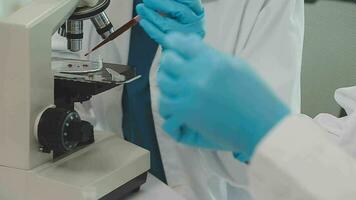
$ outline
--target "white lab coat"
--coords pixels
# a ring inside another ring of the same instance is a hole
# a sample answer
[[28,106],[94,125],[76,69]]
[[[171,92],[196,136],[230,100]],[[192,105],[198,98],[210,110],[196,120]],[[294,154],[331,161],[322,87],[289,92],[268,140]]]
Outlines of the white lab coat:
[[[293,112],[299,112],[300,102],[300,72],[304,26],[303,0],[203,0],[206,12],[207,35],[206,40],[209,44],[222,51],[245,58],[266,81],[283,101],[292,108]],[[158,112],[158,91],[156,83],[156,73],[159,63],[160,52],[159,50],[152,67],[151,86],[153,114],[164,166],[168,180],[170,186],[188,199],[197,200],[212,200],[247,199],[248,195],[244,189],[247,184],[246,167],[237,163],[232,157],[231,153],[219,152],[210,152],[179,145],[168,137],[161,128],[162,122]],[[121,97],[122,89],[121,87],[97,96],[83,106],[79,105],[76,108],[86,120],[91,121],[97,129],[109,130],[121,133]],[[115,42],[92,55],[91,59],[95,59],[100,53],[106,62],[127,64],[129,45],[129,32],[119,38]],[[115,27],[123,24],[131,18],[132,6],[132,1],[113,0],[107,12]],[[83,44],[83,51],[87,50],[101,39],[89,22],[85,27],[85,32]],[[55,35],[54,42],[55,55],[63,55],[65,40]],[[79,59],[83,55],[74,55]],[[73,56],[71,53],[65,56]]]
[[[274,129],[270,133],[258,147],[254,156],[249,170],[250,186],[256,200],[333,200],[337,199],[348,200],[352,200],[356,199],[356,162],[355,158],[356,142],[356,120],[355,116],[356,102],[356,87],[338,89],[335,94],[335,98],[340,105],[345,109],[348,115],[342,118],[338,118],[327,114],[322,114],[318,116],[313,120],[306,116],[300,115],[287,118]],[[328,137],[331,132],[335,137]]]
[[[214,47],[226,53],[242,57],[248,61],[257,72],[283,101],[290,106],[294,113],[298,113],[300,108],[300,72],[304,27],[304,1],[300,0],[215,0],[203,1],[206,12],[207,35],[205,40]],[[232,157],[231,153],[221,152],[212,152],[188,147],[178,144],[165,134],[162,128],[163,121],[158,112],[158,99],[159,95],[156,82],[156,70],[152,70],[151,81],[151,88],[153,109],[159,143],[169,185],[189,199],[210,200],[251,199],[246,189],[248,184],[245,165],[239,163]],[[154,64],[153,69],[159,65]],[[158,58],[155,63],[159,62]]]

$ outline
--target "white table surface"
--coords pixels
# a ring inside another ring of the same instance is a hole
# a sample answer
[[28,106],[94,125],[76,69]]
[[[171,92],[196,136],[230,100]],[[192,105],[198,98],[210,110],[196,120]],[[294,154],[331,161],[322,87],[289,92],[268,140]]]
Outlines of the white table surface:
[[153,176],[153,175],[149,174],[148,177],[147,182],[142,186],[140,191],[136,193],[129,196],[129,197],[125,198],[125,200],[165,200],[169,199],[170,200],[186,200],[182,197],[172,189]]

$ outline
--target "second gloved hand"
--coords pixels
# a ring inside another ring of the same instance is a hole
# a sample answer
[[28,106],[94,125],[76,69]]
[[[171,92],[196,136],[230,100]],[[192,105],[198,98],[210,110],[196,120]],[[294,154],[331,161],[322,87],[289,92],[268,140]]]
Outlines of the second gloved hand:
[[[158,82],[161,93],[160,104],[160,113],[166,120],[163,128],[177,140],[190,145],[201,147],[203,142],[209,147],[213,147],[219,150],[226,150],[240,153],[244,160],[248,160],[252,155],[257,145],[272,128],[289,113],[289,109],[280,101],[266,85],[252,70],[249,65],[240,59],[225,55],[208,46],[198,36],[186,36],[179,34],[168,35],[165,41],[166,45],[166,50],[161,61],[161,66],[158,76]],[[172,132],[182,124],[196,131],[191,133],[183,132]]]
[[203,38],[205,34],[204,23],[204,10],[200,0],[143,0],[143,3],[138,5],[136,9],[137,14],[141,16],[140,24],[148,34],[152,38],[159,44],[164,46],[164,38],[167,33],[173,32],[188,33],[192,34],[193,33],[198,35]]

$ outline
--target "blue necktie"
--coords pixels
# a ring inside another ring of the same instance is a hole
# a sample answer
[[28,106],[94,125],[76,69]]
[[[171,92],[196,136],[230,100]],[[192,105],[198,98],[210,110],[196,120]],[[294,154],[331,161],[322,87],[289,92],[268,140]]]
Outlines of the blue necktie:
[[[151,65],[158,47],[158,45],[152,40],[149,37],[140,26],[135,26],[131,32],[130,47],[128,64],[136,69],[136,73],[142,76],[141,78],[129,84],[125,85],[123,95],[123,130],[125,139],[150,151],[151,155],[151,168],[150,173],[166,183],[166,179],[160,153],[154,124],[151,106],[151,100],[149,80],[149,74]],[[134,0],[133,16],[136,16],[135,6],[142,2],[139,0]]]

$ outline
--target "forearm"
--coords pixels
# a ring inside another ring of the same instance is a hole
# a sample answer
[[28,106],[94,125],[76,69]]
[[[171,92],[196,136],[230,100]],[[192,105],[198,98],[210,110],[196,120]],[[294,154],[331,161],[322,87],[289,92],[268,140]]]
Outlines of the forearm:
[[294,116],[286,119],[282,122],[273,130],[269,134],[259,146],[252,160],[249,173],[251,182],[251,186],[256,196],[257,200],[261,199],[266,200],[291,199],[296,200],[302,199],[333,200],[337,199],[350,200],[356,198],[356,164],[354,160],[337,146],[326,138],[324,131],[309,118],[305,116]]

